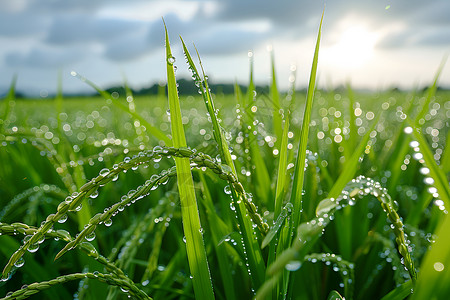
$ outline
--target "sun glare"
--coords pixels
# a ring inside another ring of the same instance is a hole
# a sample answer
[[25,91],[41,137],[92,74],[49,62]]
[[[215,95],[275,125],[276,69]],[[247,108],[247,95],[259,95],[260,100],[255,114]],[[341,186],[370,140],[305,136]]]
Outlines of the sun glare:
[[363,65],[373,56],[374,48],[377,38],[376,34],[367,30],[366,28],[360,26],[356,26],[345,29],[340,36],[337,43],[326,49],[324,54],[329,61],[342,67],[349,68],[357,68]]

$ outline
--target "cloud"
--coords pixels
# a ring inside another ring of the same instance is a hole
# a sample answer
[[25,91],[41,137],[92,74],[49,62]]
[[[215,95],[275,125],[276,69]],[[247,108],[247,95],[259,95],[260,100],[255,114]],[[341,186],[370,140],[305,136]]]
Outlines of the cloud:
[[241,30],[237,27],[233,28],[233,27],[223,26],[207,31],[194,41],[194,43],[198,49],[201,55],[231,55],[237,53],[244,53],[257,47],[258,45],[266,43],[267,34],[264,32],[257,32],[250,30]]
[[[338,42],[346,28],[359,24],[370,32],[377,33],[379,37],[376,50],[394,51],[400,49],[405,51],[420,47],[442,52],[443,47],[450,48],[450,0],[397,0],[393,1],[329,0],[277,0],[199,0],[195,1],[115,0],[45,0],[0,0],[0,66],[6,72],[14,73],[16,68],[26,71],[51,69],[72,64],[85,68],[104,69],[106,64],[126,66],[135,66],[144,61],[156,61],[156,56],[163,56],[164,38],[164,27],[160,17],[164,16],[174,50],[181,56],[179,34],[189,46],[195,43],[201,55],[216,62],[229,61],[232,54],[241,53],[245,60],[247,49],[258,49],[270,41],[278,49],[277,43],[283,45],[285,53],[294,51],[293,45],[304,45],[315,39],[321,13],[326,3],[323,32],[322,47]],[[231,79],[239,74],[229,74]]]
[[117,19],[99,18],[89,15],[73,14],[73,15],[57,17],[54,19],[50,27],[48,36],[46,38],[45,42],[52,44],[61,44],[84,43],[99,43],[113,39],[119,39],[131,33],[141,32],[144,27],[142,22]]
[[49,23],[48,21],[36,15],[30,14],[26,12],[0,12],[0,36],[10,38],[18,38],[23,37],[38,36],[44,32]]
[[19,52],[11,52],[6,55],[6,64],[11,67],[21,67],[44,68],[59,68],[64,65],[72,63],[80,60],[84,57],[83,53],[74,49],[61,49],[45,47],[41,47],[37,48],[34,48],[28,52],[23,53]]

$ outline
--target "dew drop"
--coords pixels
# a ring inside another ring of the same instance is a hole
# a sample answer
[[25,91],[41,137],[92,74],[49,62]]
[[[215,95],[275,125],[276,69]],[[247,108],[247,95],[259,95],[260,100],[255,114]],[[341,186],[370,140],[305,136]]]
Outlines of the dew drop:
[[15,267],[19,268],[23,266],[25,262],[24,258],[22,257],[18,259],[14,264]]
[[229,195],[230,193],[231,195],[231,189],[230,185],[228,185],[224,187],[224,190],[225,194]]
[[291,271],[295,271],[299,269],[300,269],[301,265],[302,265],[300,261],[291,261],[285,266],[286,270]]
[[108,227],[112,225],[112,221],[113,220],[109,219],[105,221],[104,220],[104,225]]
[[96,236],[94,232],[91,233],[85,237],[86,240],[90,242],[94,240]]
[[35,243],[36,244],[33,244],[28,247],[28,251],[31,253],[33,253],[37,252],[39,248],[39,244]]
[[67,214],[63,214],[65,215],[61,216],[59,220],[58,219],[58,223],[62,223],[61,224],[66,222],[68,218]]
[[97,198],[99,194],[97,190],[95,191],[90,195],[88,196],[93,199]]
[[103,176],[107,176],[109,173],[109,169],[105,168],[103,169],[99,172],[99,175]]
[[176,59],[175,57],[171,56],[167,58],[167,62],[171,65],[173,65],[175,63]]

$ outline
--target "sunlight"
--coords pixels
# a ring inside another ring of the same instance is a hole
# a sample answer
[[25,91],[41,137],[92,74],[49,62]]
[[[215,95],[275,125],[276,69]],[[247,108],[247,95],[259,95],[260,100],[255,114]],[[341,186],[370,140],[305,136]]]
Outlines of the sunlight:
[[358,68],[365,64],[373,55],[374,47],[377,40],[377,35],[374,33],[361,26],[355,26],[346,29],[340,36],[338,42],[327,49],[324,49],[324,55],[327,61],[330,61],[341,67],[350,68]]

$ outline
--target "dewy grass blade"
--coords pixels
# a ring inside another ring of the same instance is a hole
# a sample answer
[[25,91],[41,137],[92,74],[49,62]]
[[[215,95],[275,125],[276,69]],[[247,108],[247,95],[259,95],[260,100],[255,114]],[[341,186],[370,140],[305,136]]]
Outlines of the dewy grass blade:
[[277,85],[275,68],[274,53],[272,49],[271,54],[271,59],[272,77],[272,81],[270,89],[271,94],[272,98],[273,110],[273,128],[277,141],[276,145],[279,145],[282,134],[282,126],[281,128],[282,120],[279,112],[281,108],[280,103],[280,96]]
[[[214,295],[212,285],[204,244],[198,209],[190,166],[189,158],[183,158],[177,157],[175,160],[177,175],[177,182],[181,206],[184,233],[186,238],[186,247],[188,260],[195,294],[197,299],[214,299]],[[164,23],[165,31],[165,36],[168,94],[169,107],[171,116],[171,128],[174,147],[187,147],[186,143],[180,107],[173,63],[175,59],[172,55],[166,26]]]
[[444,152],[442,156],[441,157],[441,167],[444,173],[446,173],[450,172],[450,130],[449,130],[446,137],[446,144],[444,147]]
[[367,132],[356,149],[351,157],[347,162],[343,168],[344,171],[342,172],[333,186],[330,191],[328,195],[329,198],[336,198],[341,192],[347,184],[355,175],[355,173],[358,167],[359,158],[363,155],[364,150],[370,138],[370,133],[374,130],[377,123],[378,123],[379,115],[374,121],[372,126]]
[[430,171],[430,175],[434,180],[433,184],[436,188],[438,192],[440,199],[444,201],[446,207],[450,207],[450,188],[447,179],[446,175],[441,168],[437,165],[433,155],[428,145],[426,140],[423,136],[420,131],[413,123],[410,119],[406,119],[412,128],[412,133],[419,144],[420,151],[423,155],[423,158],[427,167],[428,167]]
[[450,279],[450,239],[448,239],[448,231],[450,227],[450,219],[449,215],[444,215],[445,217],[437,232],[437,241],[432,245],[431,250],[427,252],[424,259],[421,264],[419,276],[414,294],[411,298],[414,300],[427,299],[447,299],[450,292],[450,285],[448,284]]
[[445,64],[448,56],[445,56],[442,61],[436,73],[434,81],[432,86],[429,88],[428,93],[426,100],[423,105],[421,110],[415,118],[415,125],[417,126],[420,124],[424,124],[420,122],[422,122],[425,115],[428,111],[429,109],[429,105],[432,99],[436,92],[437,88],[437,84]]
[[[272,198],[272,192],[270,188],[271,183],[265,162],[256,139],[247,138],[252,166],[254,166],[254,170],[252,173],[252,180],[256,180],[257,189],[256,190],[257,195],[261,203],[265,205],[271,210],[273,210],[273,203],[271,202]],[[253,55],[250,58],[250,82],[246,97],[248,102],[245,108],[247,117],[243,119],[244,124],[243,128],[244,136],[253,137],[257,131],[255,124],[255,114],[257,111],[256,101],[255,103],[257,93],[256,92],[253,76]]]
[[226,299],[236,299],[237,297],[235,287],[233,280],[233,272],[231,267],[232,265],[230,261],[231,253],[227,253],[226,244],[220,243],[220,239],[227,234],[226,229],[228,229],[226,225],[218,215],[217,215],[207,183],[203,172],[199,172],[200,179],[202,183],[203,201],[208,219],[212,238],[214,245],[214,247],[217,257],[222,284],[224,285]]
[[[407,298],[411,293],[413,286],[413,285],[411,280],[408,281],[398,286],[385,296],[380,300],[402,300]],[[423,298],[426,299],[428,298]]]
[[8,119],[15,100],[15,89],[17,80],[17,76],[15,75],[12,80],[8,93],[4,101],[3,115],[1,117],[2,123],[2,127],[1,127],[3,131],[5,130],[4,125],[5,127],[5,121]]
[[[239,195],[236,191],[234,185],[230,185],[231,193],[234,203],[237,207],[236,212],[237,217],[242,234],[243,242],[247,250],[247,256],[249,268],[252,275],[251,279],[256,289],[261,285],[264,280],[264,263],[259,244],[255,237],[250,218],[246,217],[247,213],[253,213],[245,207],[249,204],[246,196]],[[219,152],[224,163],[230,167],[232,174],[237,177],[236,171],[229,151],[227,142],[216,117],[213,100],[210,93],[203,67],[202,70],[204,80],[202,81],[185,44],[182,39],[183,46],[187,61],[204,100],[213,124],[214,133],[214,137],[218,145]],[[264,236],[269,228],[262,228],[268,224],[262,223],[257,227]]]
[[348,143],[348,148],[352,150],[349,151],[350,154],[355,147],[356,147],[357,143],[357,139],[359,135],[358,136],[357,129],[355,120],[354,105],[355,99],[353,90],[351,87],[350,83],[347,83],[347,89],[349,101],[349,114],[350,122],[349,127],[350,131]]
[[289,110],[286,114],[281,143],[279,161],[277,178],[277,182],[275,196],[275,200],[274,219],[276,219],[280,213],[284,198],[286,196],[287,188],[288,175],[287,174],[287,162],[288,142],[288,138],[290,118],[290,113]]
[[293,214],[292,216],[293,220],[291,228],[297,228],[300,222],[302,206],[302,191],[304,179],[304,172],[306,155],[306,151],[308,139],[310,121],[311,117],[315,87],[319,50],[320,45],[321,33],[324,11],[323,11],[320,22],[311,71],[304,113],[302,127],[300,134],[300,139],[297,157],[295,165],[295,170],[293,182],[293,186],[291,199],[291,203],[293,203]]
[[[192,73],[195,81],[195,85],[199,88],[204,101],[213,126],[213,133],[215,141],[218,145],[219,151],[223,161],[231,168],[234,174],[236,174],[235,168],[233,163],[229,154],[227,142],[224,136],[218,121],[218,117],[209,89],[207,81],[205,77],[204,71],[202,66],[201,66],[204,79],[204,81],[201,80],[200,75],[185,44],[184,40],[180,37],[187,62]],[[199,61],[201,57],[198,55]]]

